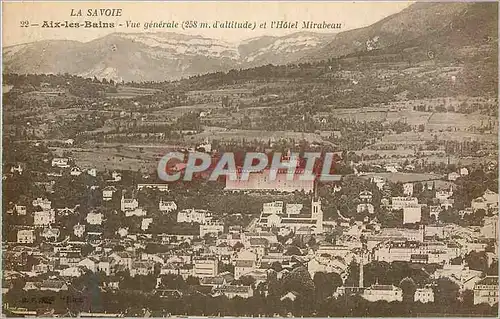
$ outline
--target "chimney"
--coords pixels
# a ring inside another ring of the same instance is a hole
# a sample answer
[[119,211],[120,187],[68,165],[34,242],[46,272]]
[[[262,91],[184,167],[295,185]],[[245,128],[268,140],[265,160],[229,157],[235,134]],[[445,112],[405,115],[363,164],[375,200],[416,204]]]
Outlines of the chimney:
[[364,256],[362,251],[361,256],[360,264],[359,277],[359,285],[358,285],[361,289],[364,285]]

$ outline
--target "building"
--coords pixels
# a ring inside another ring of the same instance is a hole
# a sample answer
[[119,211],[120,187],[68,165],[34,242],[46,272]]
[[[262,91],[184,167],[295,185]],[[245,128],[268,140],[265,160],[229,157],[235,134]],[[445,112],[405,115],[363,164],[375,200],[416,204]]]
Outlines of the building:
[[144,189],[156,189],[162,192],[168,192],[169,189],[168,184],[138,184],[137,186],[137,190],[140,191]]
[[374,206],[370,203],[362,203],[358,204],[356,209],[357,213],[361,213],[366,212],[370,214],[374,214]]
[[263,209],[259,218],[258,225],[262,227],[270,227],[287,228],[296,231],[303,228],[309,229],[311,233],[318,234],[323,233],[323,212],[321,208],[321,201],[313,198],[311,202],[311,211],[308,213],[301,213],[302,206],[287,206],[295,208],[288,210],[284,213],[280,213],[279,202],[273,202],[278,207],[274,207],[274,212],[268,208]]
[[236,262],[234,271],[235,275],[235,279],[237,280],[242,276],[255,270],[256,268],[256,264],[254,260],[237,260]]
[[303,191],[306,193],[310,193],[314,191],[314,180],[300,180],[299,177],[303,172],[300,170],[296,170],[296,172],[290,180],[289,176],[286,170],[279,170],[274,180],[270,178],[270,169],[266,169],[260,172],[250,172],[247,180],[242,180],[241,177],[242,172],[240,171],[236,172],[237,177],[234,181],[229,178],[226,178],[226,190],[239,191],[267,191],[288,192]]
[[159,205],[159,209],[161,212],[168,213],[176,210],[177,208],[177,206],[175,202],[173,201],[166,201],[160,200]]
[[427,287],[425,288],[417,288],[414,294],[414,302],[418,302],[425,303],[434,302],[434,293],[432,288]]
[[27,207],[25,206],[20,205],[16,205],[15,204],[14,209],[17,215],[26,215],[27,213]]
[[122,194],[121,203],[121,210],[122,212],[131,211],[137,209],[139,206],[139,204],[137,200],[133,198],[125,198]]
[[456,172],[453,172],[449,173],[447,177],[448,181],[456,181],[457,179],[461,177],[462,176],[458,173]]
[[220,293],[224,295],[228,298],[230,299],[235,297],[248,298],[252,297],[253,295],[253,291],[251,287],[249,286],[242,286],[228,285],[221,288],[220,289]]
[[200,224],[200,237],[204,237],[207,234],[216,234],[216,235],[224,232],[224,225],[218,222],[208,222],[205,224]]
[[17,243],[22,244],[30,244],[34,243],[35,239],[35,237],[34,230],[30,230],[32,229],[28,230],[19,230],[17,233]]
[[153,221],[153,218],[143,218],[141,222],[141,230],[145,231],[145,230],[149,229],[149,228]]
[[103,216],[105,216],[101,213],[96,213],[90,212],[92,213],[88,213],[86,219],[87,223],[91,225],[101,225],[103,221]]
[[418,204],[416,205],[407,206],[403,207],[403,224],[418,223],[421,221],[422,212],[421,209],[421,205]]
[[154,273],[154,262],[150,261],[136,261],[132,263],[132,266],[130,270],[130,275],[131,277],[135,277],[137,275],[146,276]]
[[412,197],[413,195],[414,190],[414,186],[413,183],[406,183],[404,184],[403,185],[403,193],[405,196]]
[[369,191],[365,190],[359,193],[359,197],[360,201],[364,203],[368,203],[372,201],[373,195],[373,193]]
[[218,261],[215,259],[197,259],[194,261],[193,274],[196,277],[202,278],[207,277],[213,277],[217,276],[218,272]]
[[375,284],[365,289],[361,296],[365,299],[371,302],[381,301],[385,301],[390,302],[397,301],[401,302],[403,298],[402,289],[393,285],[383,285]]
[[53,167],[64,168],[68,168],[70,167],[68,163],[69,163],[69,159],[67,158],[54,158],[53,160],[52,158],[51,166]]
[[39,198],[36,199],[32,201],[32,205],[35,207],[39,206],[42,210],[50,210],[51,208],[51,201],[47,199]]
[[112,200],[113,196],[113,194],[117,191],[116,187],[112,186],[108,186],[104,188],[102,192],[103,201],[108,201]]
[[78,223],[79,224],[74,225],[73,228],[73,232],[75,236],[80,238],[83,237],[83,236],[85,232],[85,225],[82,225]]
[[492,306],[496,303],[498,303],[499,291],[498,276],[488,276],[479,281],[478,281],[474,287],[474,304],[486,303]]
[[206,210],[199,209],[195,209],[191,208],[192,209],[185,209],[177,213],[177,222],[180,223],[184,222],[189,223],[195,223],[204,224],[211,220],[212,218],[211,213],[210,213]]
[[404,207],[418,205],[418,199],[414,197],[392,197],[391,200],[392,205],[392,209],[395,210],[403,209]]
[[486,211],[486,212],[496,210],[498,210],[498,194],[488,189],[488,191],[487,189],[483,195],[483,196],[476,198],[471,201],[471,207],[474,212],[480,209],[482,209]]
[[42,211],[34,212],[34,225],[37,227],[49,226],[50,224],[55,223],[55,211],[51,210],[45,210],[47,211]]
[[44,228],[40,235],[42,237],[46,240],[48,240],[50,239],[55,241],[59,238],[60,234],[60,230],[57,228]]
[[401,261],[419,263],[442,263],[450,260],[460,255],[460,250],[448,245],[445,243],[436,241],[430,242],[405,241],[407,240],[400,241],[392,240],[394,241],[384,242],[377,246],[374,251],[374,260],[379,261],[385,261],[390,263],[396,261]]
[[492,216],[488,217],[484,217],[484,224],[481,228],[481,233],[485,238],[489,238],[498,239],[499,234],[498,221],[498,216]]
[[449,190],[440,190],[435,193],[435,197],[440,203],[444,203],[445,202],[453,196],[453,188],[450,186]]

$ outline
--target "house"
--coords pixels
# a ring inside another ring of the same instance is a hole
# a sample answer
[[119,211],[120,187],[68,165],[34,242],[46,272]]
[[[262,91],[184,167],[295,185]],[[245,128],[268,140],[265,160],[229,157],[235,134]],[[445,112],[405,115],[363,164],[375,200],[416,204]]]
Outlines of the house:
[[76,167],[71,168],[70,173],[71,176],[80,176],[82,173],[81,169],[79,167],[75,166]]
[[458,173],[456,172],[453,172],[449,173],[447,177],[448,181],[456,181],[457,179],[461,177],[462,176]]
[[128,227],[126,228],[123,227],[119,228],[116,232],[121,238],[122,236],[122,238],[127,236],[128,234]]
[[414,294],[414,302],[429,303],[433,303],[434,301],[434,292],[432,288],[428,287],[424,288],[417,288]]
[[237,280],[242,276],[255,270],[256,268],[256,264],[254,260],[237,260],[236,262],[234,271],[235,275],[235,279]]
[[209,286],[218,288],[228,284],[225,277],[218,275],[220,276],[210,277],[205,277],[200,280],[200,285],[205,286]]
[[212,219],[211,213],[210,213],[206,210],[199,209],[195,209],[191,208],[192,209],[185,209],[177,213],[177,222],[180,223],[184,222],[189,223],[195,223],[204,224],[210,220]]
[[122,180],[122,176],[119,172],[113,171],[112,174],[112,181],[114,182],[118,182]]
[[52,167],[64,168],[68,168],[70,167],[68,163],[69,163],[69,159],[67,158],[53,158],[51,164]]
[[26,206],[16,205],[15,204],[14,209],[17,215],[26,215],[27,213],[27,208]]
[[214,234],[216,235],[224,232],[224,225],[218,222],[209,222],[205,224],[200,224],[199,229],[200,227],[200,237],[204,237],[207,234]]
[[415,197],[392,197],[391,200],[392,205],[392,209],[395,210],[403,209],[404,207],[418,205],[418,199]]
[[242,286],[228,285],[226,286],[225,286],[220,289],[220,293],[224,295],[228,298],[231,299],[235,297],[245,298],[249,298],[253,296],[253,291],[251,287],[249,286]]
[[47,210],[43,211],[40,211],[34,212],[34,225],[37,227],[49,226],[50,224],[55,223],[55,211],[51,210]]
[[102,191],[102,195],[103,201],[108,201],[112,200],[113,196],[113,194],[117,191],[116,187],[112,186],[106,186]]
[[288,300],[292,301],[296,301],[295,300],[299,295],[300,294],[294,291],[289,291],[291,292],[288,292],[279,299],[282,301]]
[[154,218],[143,218],[141,222],[141,230],[145,231],[145,230],[149,229],[150,225],[151,223],[152,225],[153,219]]
[[366,212],[370,214],[374,214],[374,207],[372,204],[368,203],[360,203],[359,205],[358,203],[356,210],[358,214],[361,213]]
[[48,240],[50,239],[55,241],[59,238],[60,234],[60,230],[57,228],[53,228],[49,227],[51,228],[44,228],[40,236]]
[[125,211],[125,216],[128,217],[134,216],[141,217],[145,216],[147,215],[147,211],[141,208],[137,208],[133,210],[129,210]]
[[59,275],[62,277],[79,277],[84,274],[84,272],[81,267],[74,266],[72,267],[65,268],[59,271]]
[[73,232],[75,236],[79,238],[83,237],[83,236],[85,232],[85,225],[82,225],[78,223],[79,224],[74,225],[73,228]]
[[369,191],[365,190],[364,190],[359,193],[359,198],[361,202],[370,202],[372,201],[373,193]]
[[466,168],[464,167],[460,169],[460,175],[463,176],[467,176],[469,174],[469,170]]
[[33,208],[38,206],[43,210],[50,210],[51,208],[51,201],[47,199],[39,198],[38,198],[32,201]]
[[151,261],[136,261],[132,263],[132,267],[130,270],[130,276],[132,277],[136,277],[134,276],[139,275],[146,276],[154,273],[155,264]]
[[123,265],[125,268],[130,270],[132,268],[133,258],[132,254],[128,252],[124,251],[120,252],[118,252],[112,253],[109,257],[113,260],[115,264],[119,265]]
[[488,189],[487,189],[483,195],[483,196],[477,198],[472,200],[471,205],[472,209],[474,212],[480,209],[482,209],[486,211],[486,212],[491,211],[498,210],[498,194]]
[[389,302],[398,301],[402,301],[403,297],[402,296],[402,289],[393,285],[383,285],[375,284],[364,290],[363,294],[361,296],[365,299],[371,302],[381,301],[381,300]]
[[177,208],[177,206],[175,202],[173,201],[166,201],[160,200],[159,205],[159,209],[160,211],[165,213],[169,213],[176,210]]
[[137,186],[137,190],[140,191],[144,189],[156,189],[162,192],[168,192],[169,189],[168,184],[138,184]]
[[101,213],[97,213],[91,212],[87,214],[86,219],[87,223],[91,225],[100,225],[102,224],[104,215]]
[[403,186],[403,192],[405,196],[412,197],[413,195],[414,190],[414,186],[413,183],[404,183]]
[[88,175],[93,176],[91,177],[96,177],[97,175],[97,169],[93,168],[87,170]]
[[107,275],[105,276],[110,276],[111,274],[111,270],[112,260],[109,258],[102,258],[97,265],[97,268],[96,268],[98,272],[103,272]]
[[139,204],[137,200],[133,198],[125,198],[122,194],[121,203],[121,211],[124,212],[131,211],[137,209],[139,206]]
[[17,243],[24,244],[30,244],[34,243],[35,239],[35,237],[34,230],[28,229],[26,230],[19,230],[17,233]]
[[96,272],[97,271],[97,267],[99,263],[99,262],[96,258],[92,257],[87,257],[83,259],[78,263],[78,266],[84,267],[92,272]]
[[498,303],[499,298],[499,291],[498,276],[488,276],[483,279],[477,282],[474,287],[474,304],[488,303],[491,307],[496,303]]

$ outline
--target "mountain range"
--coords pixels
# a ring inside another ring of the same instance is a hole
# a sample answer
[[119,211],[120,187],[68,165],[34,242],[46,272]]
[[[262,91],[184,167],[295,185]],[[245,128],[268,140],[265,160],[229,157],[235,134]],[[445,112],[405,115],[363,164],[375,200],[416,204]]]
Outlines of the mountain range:
[[168,32],[159,33],[115,33],[87,42],[59,40],[47,40],[11,46],[3,48],[4,72],[21,74],[32,73],[67,73],[90,77],[105,78],[117,81],[157,81],[172,80],[212,72],[255,67],[270,64],[283,64],[321,60],[401,46],[438,44],[452,40],[466,46],[468,41],[480,40],[495,33],[498,20],[498,3],[460,3],[416,3],[398,13],[389,16],[367,27],[332,34],[324,33],[300,32],[280,37],[266,36],[254,38],[235,44],[216,39]]

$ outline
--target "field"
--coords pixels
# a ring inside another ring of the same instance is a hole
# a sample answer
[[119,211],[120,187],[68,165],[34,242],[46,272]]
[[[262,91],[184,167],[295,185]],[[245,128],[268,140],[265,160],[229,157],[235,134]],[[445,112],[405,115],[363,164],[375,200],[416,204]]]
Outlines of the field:
[[115,93],[106,93],[106,97],[109,98],[115,98],[124,99],[133,98],[138,96],[151,95],[158,91],[154,89],[138,88],[125,86],[121,86],[117,88],[117,92]]

